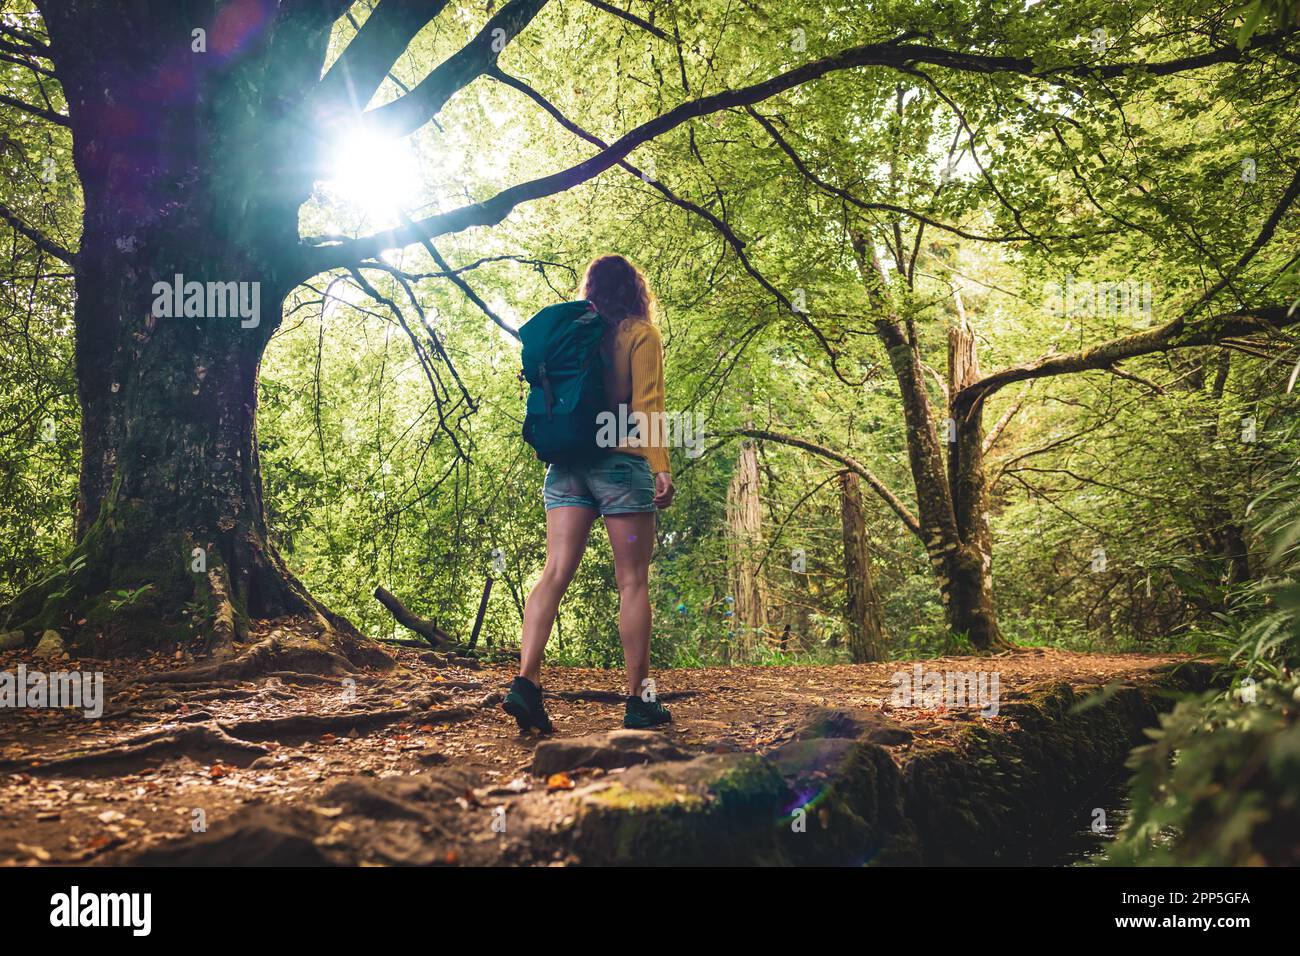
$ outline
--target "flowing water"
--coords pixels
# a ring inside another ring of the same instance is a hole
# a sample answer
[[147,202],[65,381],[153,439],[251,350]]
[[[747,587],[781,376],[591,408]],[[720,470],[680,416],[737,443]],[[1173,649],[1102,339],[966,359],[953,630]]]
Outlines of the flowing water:
[[[1092,866],[1113,840],[1126,819],[1130,804],[1129,790],[1127,784],[1129,773],[1122,768],[1087,800],[1081,802],[1072,825],[1044,842],[1031,863],[1037,866]],[[1104,828],[1100,827],[1101,820],[1097,813],[1098,808],[1104,811]]]

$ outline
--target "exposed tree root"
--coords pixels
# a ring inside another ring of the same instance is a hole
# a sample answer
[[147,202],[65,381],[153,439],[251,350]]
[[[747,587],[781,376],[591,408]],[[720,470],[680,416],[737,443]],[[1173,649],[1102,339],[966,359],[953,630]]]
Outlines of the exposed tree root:
[[211,568],[207,573],[209,596],[213,610],[213,617],[209,632],[206,649],[207,653],[216,660],[235,656],[235,641],[247,636],[243,621],[238,615],[229,595],[229,589],[224,566]]
[[393,661],[376,646],[354,645],[342,648],[356,652],[350,657],[334,649],[339,644],[332,638],[345,637],[330,629],[320,638],[306,638],[296,635],[277,635],[258,642],[233,659],[210,661],[190,668],[147,675],[140,679],[141,683],[181,685],[210,684],[215,681],[240,680],[291,672],[299,682],[305,682],[302,675],[342,677],[356,674],[358,670],[353,658],[359,658],[358,664],[393,667]]
[[328,734],[339,736],[369,730],[404,720],[418,721],[421,725],[457,722],[474,716],[478,707],[463,706],[428,711],[429,705],[446,700],[445,695],[433,694],[409,707],[328,715],[300,714],[270,718],[229,721],[214,720],[210,713],[202,711],[185,715],[166,727],[131,736],[112,745],[62,753],[40,761],[23,758],[0,761],[0,771],[20,771],[28,773],[46,773],[95,769],[134,761],[201,754],[231,763],[244,765],[270,752],[260,742],[292,742]]
[[319,736],[328,733],[341,736],[405,720],[418,720],[421,725],[454,722],[466,719],[474,715],[476,708],[463,706],[437,710],[427,710],[428,703],[409,707],[328,715],[303,714],[280,717],[220,723],[220,727],[231,736],[250,741],[285,741]]
[[94,769],[136,760],[192,755],[197,752],[233,763],[246,763],[268,753],[266,747],[230,736],[219,724],[209,722],[161,729],[132,737],[112,746],[57,755],[50,759],[34,762],[29,759],[8,760],[0,762],[0,770],[20,770],[25,773],[40,774],[58,771]]

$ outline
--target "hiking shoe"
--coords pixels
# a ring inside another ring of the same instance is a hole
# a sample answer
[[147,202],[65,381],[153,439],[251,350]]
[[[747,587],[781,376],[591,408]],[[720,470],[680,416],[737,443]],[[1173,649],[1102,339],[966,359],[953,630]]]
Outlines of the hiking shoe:
[[672,722],[671,713],[657,700],[647,701],[638,696],[627,696],[626,701],[624,727],[628,729],[644,729]]
[[541,688],[522,676],[518,676],[512,682],[502,704],[503,710],[515,718],[522,734],[531,728],[535,728],[545,734],[553,733],[553,727],[543,705],[543,696]]

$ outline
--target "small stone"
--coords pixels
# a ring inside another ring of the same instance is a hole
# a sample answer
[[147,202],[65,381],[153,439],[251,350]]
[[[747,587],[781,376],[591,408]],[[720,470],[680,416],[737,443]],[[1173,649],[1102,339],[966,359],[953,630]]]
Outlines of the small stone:
[[58,657],[65,653],[63,639],[57,631],[51,629],[44,632],[33,653],[35,657],[48,659]]
[[25,636],[23,631],[19,630],[14,630],[0,633],[0,651],[14,650],[22,648],[25,642]]
[[642,730],[618,730],[606,733],[542,741],[535,750],[532,772],[535,776],[546,777],[581,768],[597,768],[608,770],[655,762],[687,759],[690,755],[681,751],[660,734]]

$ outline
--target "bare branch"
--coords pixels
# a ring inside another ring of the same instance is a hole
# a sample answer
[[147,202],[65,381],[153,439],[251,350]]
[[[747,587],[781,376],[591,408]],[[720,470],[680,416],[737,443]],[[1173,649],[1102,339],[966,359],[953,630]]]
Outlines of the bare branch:
[[[1154,64],[1137,63],[1061,66],[1045,72],[1038,69],[1031,58],[985,56],[910,44],[874,43],[843,50],[755,84],[690,100],[634,128],[602,152],[576,165],[506,189],[487,200],[434,215],[410,225],[326,247],[303,250],[303,279],[325,270],[373,258],[384,250],[476,226],[490,226],[499,223],[519,204],[565,191],[611,168],[640,145],[695,118],[721,110],[751,105],[834,72],[866,66],[887,66],[900,69],[916,61],[977,73],[1014,73],[1036,78],[1054,75],[1113,76],[1144,70],[1160,76],[1240,59],[1247,53],[1233,46],[1190,57]],[[494,64],[496,54],[485,49],[487,29],[406,96],[372,113],[376,116],[394,108],[395,129],[409,131],[434,114],[452,93]],[[493,18],[530,16],[544,0],[513,0]],[[1259,37],[1247,50],[1296,32]],[[412,106],[399,106],[410,97]]]
[[[520,340],[519,332],[494,312],[474,290],[470,284],[457,271],[452,269],[430,240],[426,238],[420,241],[435,263],[443,272],[446,278],[459,288],[466,297],[495,324],[513,337],[516,341]],[[402,217],[405,222],[410,223],[409,217],[403,212]]]
[[339,109],[364,110],[393,65],[420,31],[440,14],[446,5],[446,0],[382,0],[321,80],[315,94],[315,106],[327,112]]
[[376,586],[374,596],[392,615],[399,624],[419,635],[436,648],[444,647],[452,643],[453,639],[436,625],[433,621],[419,617],[408,610],[400,600],[381,586]]
[[627,11],[622,10],[602,0],[586,0],[590,5],[635,25],[662,40],[671,41],[667,33],[645,20]]
[[42,107],[34,106],[16,98],[0,93],[0,103],[16,108],[29,114],[65,127],[70,127],[70,119],[65,115]]
[[1034,237],[1027,235],[986,236],[968,232],[960,227],[947,224],[934,219],[926,214],[893,203],[864,201],[851,193],[824,180],[811,170],[803,159],[780,133],[769,119],[750,107],[745,111],[763,126],[775,143],[790,159],[796,170],[815,186],[825,192],[836,196],[865,211],[880,211],[901,215],[970,240],[995,243],[1011,243],[1029,241]]
[[986,456],[996,444],[1007,427],[1019,411],[1033,386],[1033,382],[1029,382],[1021,392],[1021,393],[1007,409],[985,436],[982,445],[982,453]]
[[1047,356],[1018,366],[1009,367],[985,377],[962,390],[953,398],[954,413],[964,417],[980,402],[1001,388],[1015,382],[1091,370],[1109,370],[1120,360],[1196,346],[1218,344],[1222,339],[1266,331],[1273,331],[1300,323],[1300,310],[1293,310],[1286,306],[1272,306],[1219,315],[1194,330],[1182,333],[1179,319],[1154,329],[1110,340],[1084,350]]
[[[830,360],[833,372],[841,381],[855,387],[863,383],[849,381],[838,369],[838,353],[820,330],[805,313],[796,311],[786,296],[754,266],[744,249],[745,244],[725,221],[711,211],[690,200],[681,197],[660,181],[650,178],[640,169],[623,158],[616,165],[649,185],[674,205],[703,219],[712,226],[733,250],[745,271],[761,285],[788,312],[796,316],[811,330]],[[489,73],[493,78],[525,94],[556,120],[565,129],[603,150],[610,149],[609,144],[584,129],[569,119],[555,106],[529,85],[495,67]]]
[[909,530],[918,537],[923,537],[920,523],[903,502],[872,472],[859,462],[849,456],[813,442],[793,436],[766,430],[746,428],[733,430],[730,434],[754,438],[801,449],[845,466],[860,476],[900,518]]
[[62,246],[47,237],[41,232],[22,221],[13,210],[0,202],[0,218],[7,222],[10,226],[33,242],[39,249],[69,265],[75,265],[76,255]]
[[1001,370],[962,389],[953,399],[954,414],[964,417],[992,393],[1010,383],[1088,370],[1112,369],[1119,361],[1138,356],[1203,345],[1215,344],[1224,339],[1266,331],[1275,331],[1300,322],[1300,311],[1283,306],[1269,306],[1252,309],[1241,309],[1219,315],[1189,330],[1186,324],[1240,273],[1269,242],[1282,218],[1300,196],[1300,170],[1296,171],[1291,182],[1254,240],[1232,268],[1175,319],[1153,329],[1109,340],[1084,350],[1047,356],[1031,362]]
[[453,95],[493,67],[505,46],[525,28],[545,5],[548,0],[509,0],[485,25],[473,39],[437,67],[408,93],[389,103],[364,113],[363,118],[385,134],[399,136],[412,132],[436,116]]

